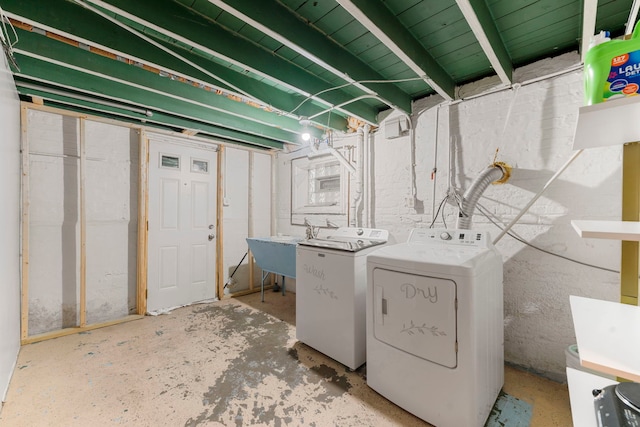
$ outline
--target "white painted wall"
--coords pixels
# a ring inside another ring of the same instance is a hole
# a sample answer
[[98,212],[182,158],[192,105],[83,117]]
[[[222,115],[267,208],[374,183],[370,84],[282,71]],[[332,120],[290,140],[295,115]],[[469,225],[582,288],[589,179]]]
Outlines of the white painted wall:
[[[271,229],[272,223],[272,155],[255,152],[253,154],[253,169],[251,172],[250,184],[252,188],[252,201],[250,209],[250,235],[254,237],[264,237],[269,236],[273,233]],[[260,287],[261,275],[261,270],[255,262],[254,264],[253,287]],[[289,280],[287,279],[286,287],[289,285]]]
[[226,147],[224,151],[223,165],[224,181],[223,233],[224,253],[223,263],[225,283],[229,283],[225,292],[235,292],[241,290],[248,289],[248,259],[245,258],[233,277],[233,283],[229,282],[229,278],[247,250],[246,238],[248,237],[249,225],[249,151]]
[[79,324],[80,247],[79,156],[79,119],[72,117],[29,109],[27,113],[27,132],[29,159],[28,181],[29,189],[29,247],[28,332],[30,336]]
[[[248,248],[246,241],[246,237],[267,237],[271,235],[271,155],[262,153],[227,147],[223,161],[224,191],[225,206],[223,207],[224,241],[224,258],[223,262],[225,283],[230,283],[224,292],[237,292],[249,289],[249,257],[242,259]],[[260,278],[261,270],[255,266],[254,273],[254,286],[260,286]],[[228,279],[233,274],[233,280]],[[240,262],[238,269],[234,272]]]
[[[412,227],[430,227],[434,213],[447,191],[450,172],[453,187],[462,193],[493,160],[498,148],[497,160],[513,166],[512,179],[505,185],[488,187],[479,203],[490,211],[497,223],[508,224],[573,153],[572,144],[578,109],[582,104],[582,71],[578,70],[564,75],[440,108],[432,107],[438,102],[436,98],[423,100],[414,106],[415,146],[415,199],[411,198],[412,178],[412,148],[409,136],[386,140],[384,123],[374,135],[372,161],[373,212],[370,226],[387,229],[397,241],[405,241]],[[533,249],[506,235],[497,245],[504,259],[505,357],[507,361],[559,380],[564,378],[565,350],[575,340],[568,295],[579,295],[614,301],[620,296],[618,274],[587,267]],[[516,224],[513,231],[526,240],[540,247],[563,256],[615,270],[619,270],[620,242],[606,240],[580,239],[569,224],[572,219],[619,219],[621,212],[621,147],[591,149],[583,153]],[[290,160],[301,153],[279,154],[277,160],[278,176],[277,231],[292,234],[304,233],[303,227],[291,226],[288,211]],[[578,62],[577,54],[570,54],[553,60],[544,61],[516,71],[515,80],[522,82],[558,69],[566,69]],[[499,229],[476,211],[472,227],[498,235]],[[446,226],[455,227],[457,208],[448,204],[444,210]],[[463,87],[461,93],[470,93],[487,82],[480,82],[473,87]],[[342,144],[357,144],[354,135]],[[444,227],[440,215],[435,226]],[[436,167],[435,184],[431,176]],[[386,119],[399,116],[396,112]]]
[[100,323],[118,319],[136,312],[137,271],[139,167],[140,133],[137,129],[106,123],[86,120],[86,170],[85,174],[86,196],[85,208],[87,225],[86,248],[87,270],[87,292],[86,297],[87,323]]
[[0,198],[3,207],[0,211],[0,236],[2,236],[0,244],[0,400],[4,401],[9,383],[16,361],[20,344],[20,203],[20,107],[18,95],[4,55],[0,55],[0,128],[2,132],[0,139]]
[[[29,141],[29,268],[29,336],[79,325],[80,247],[80,187],[79,162],[80,120],[75,117],[30,109],[28,113],[27,137]],[[86,305],[87,323],[92,324],[123,318],[136,309],[139,146],[139,132],[128,127],[85,120],[85,137],[86,167],[85,175],[86,257]]]

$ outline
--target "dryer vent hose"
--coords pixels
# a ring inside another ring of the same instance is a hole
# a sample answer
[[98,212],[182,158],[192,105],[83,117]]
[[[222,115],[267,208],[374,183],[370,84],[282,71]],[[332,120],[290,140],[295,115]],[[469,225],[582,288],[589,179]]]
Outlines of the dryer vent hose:
[[503,162],[496,162],[491,165],[481,173],[466,191],[463,196],[459,211],[456,229],[470,229],[473,215],[476,206],[480,198],[488,186],[492,183],[503,183],[507,181],[510,176],[510,172],[511,168]]

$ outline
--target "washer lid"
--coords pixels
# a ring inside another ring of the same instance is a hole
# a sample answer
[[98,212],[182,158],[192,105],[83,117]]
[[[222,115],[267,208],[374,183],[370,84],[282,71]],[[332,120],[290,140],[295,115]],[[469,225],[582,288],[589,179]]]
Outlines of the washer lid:
[[448,368],[455,368],[457,364],[457,332],[456,283],[452,280],[409,274],[376,267],[373,271],[373,325],[374,338],[405,352]]
[[345,238],[337,239],[336,238],[330,239],[322,239],[316,238],[314,239],[309,239],[298,242],[300,245],[338,250],[350,252],[356,252],[367,248],[386,243],[386,241],[382,240],[360,239]]

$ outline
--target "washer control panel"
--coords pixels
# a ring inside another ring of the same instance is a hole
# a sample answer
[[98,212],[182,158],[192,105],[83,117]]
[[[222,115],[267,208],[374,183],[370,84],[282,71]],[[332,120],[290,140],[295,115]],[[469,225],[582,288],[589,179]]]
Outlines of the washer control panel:
[[407,243],[417,243],[451,245],[457,245],[481,247],[487,247],[490,243],[489,233],[485,231],[464,230],[442,229],[424,229],[418,228],[412,230]]
[[346,239],[351,238],[359,238],[366,239],[387,241],[389,234],[387,230],[380,229],[362,228],[346,227],[342,227],[335,230],[333,230],[330,236],[327,236],[327,239],[334,240]]

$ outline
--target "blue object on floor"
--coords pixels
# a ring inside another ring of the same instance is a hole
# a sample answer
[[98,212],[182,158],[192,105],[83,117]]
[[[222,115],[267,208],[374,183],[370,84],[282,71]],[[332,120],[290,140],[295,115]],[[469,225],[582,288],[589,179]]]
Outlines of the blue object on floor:
[[532,413],[532,409],[531,405],[521,400],[502,392],[501,392],[484,427],[529,427]]

